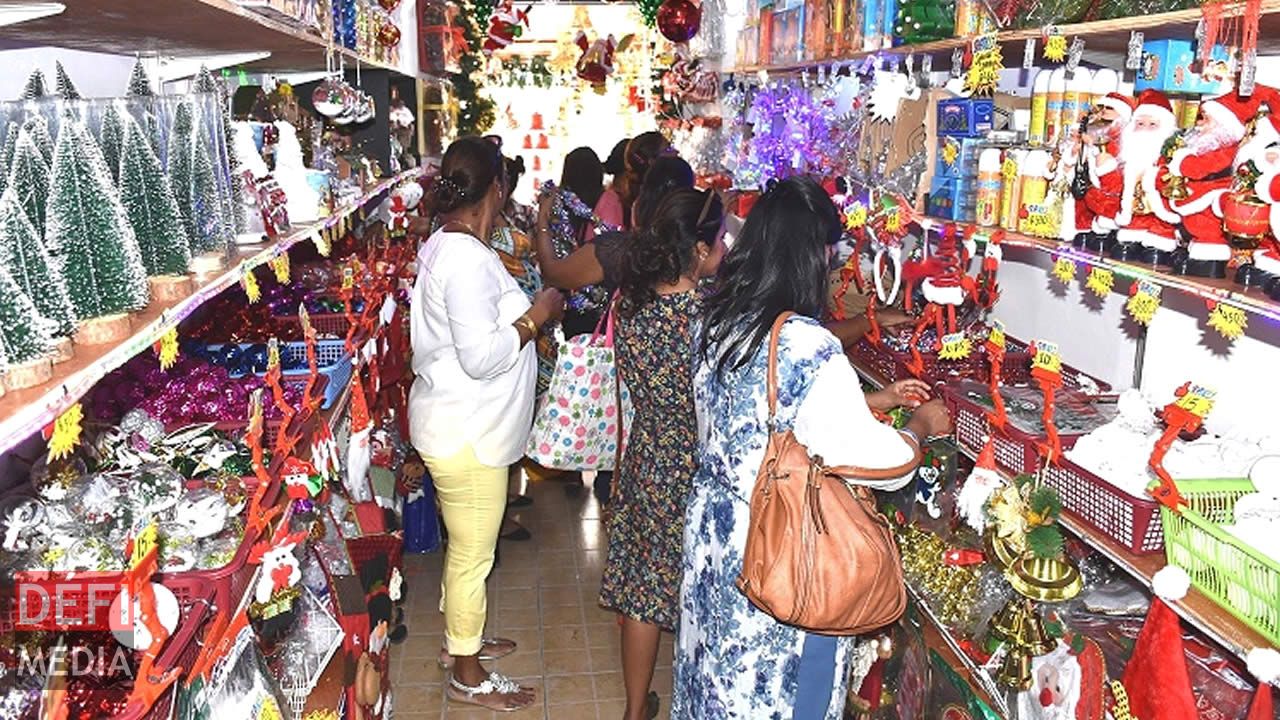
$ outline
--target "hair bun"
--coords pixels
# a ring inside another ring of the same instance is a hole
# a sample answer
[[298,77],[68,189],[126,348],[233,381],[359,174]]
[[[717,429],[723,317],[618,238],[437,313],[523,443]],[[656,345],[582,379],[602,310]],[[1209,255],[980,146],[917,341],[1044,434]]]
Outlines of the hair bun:
[[462,184],[451,176],[439,176],[436,180],[433,190],[433,196],[435,200],[435,208],[437,212],[448,212],[457,208],[466,200],[467,194]]

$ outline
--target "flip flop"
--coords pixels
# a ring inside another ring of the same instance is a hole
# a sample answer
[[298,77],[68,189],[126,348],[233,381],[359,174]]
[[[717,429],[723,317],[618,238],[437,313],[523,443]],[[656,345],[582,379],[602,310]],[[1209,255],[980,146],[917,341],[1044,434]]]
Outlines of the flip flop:
[[[504,638],[484,638],[482,642],[482,646],[479,656],[479,661],[486,662],[498,660],[511,654],[517,649],[517,645],[514,641]],[[438,664],[441,669],[450,670],[453,664],[453,656],[448,653],[446,649],[442,648],[438,657]]]
[[465,686],[450,674],[446,695],[450,700],[482,707],[497,712],[512,712],[524,709],[536,702],[536,698],[528,703],[519,705],[508,705],[501,696],[514,694],[523,690],[528,691],[533,689],[524,687],[496,672],[490,672],[487,678],[477,686]]

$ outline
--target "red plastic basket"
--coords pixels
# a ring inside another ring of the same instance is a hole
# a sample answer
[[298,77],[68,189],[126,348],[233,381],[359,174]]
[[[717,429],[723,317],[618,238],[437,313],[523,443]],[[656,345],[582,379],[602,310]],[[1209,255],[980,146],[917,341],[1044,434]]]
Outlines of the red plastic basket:
[[[976,349],[969,357],[962,360],[941,360],[936,353],[921,353],[923,369],[920,379],[931,385],[957,379],[970,379],[982,382],[989,381],[990,364],[984,352]],[[890,382],[916,377],[910,369],[912,358],[910,353],[891,350],[882,344],[873,344],[864,338],[850,348],[848,353],[862,366],[875,371]],[[1002,369],[1003,373],[1017,373],[1013,368],[1020,363],[1030,363],[1030,354],[1006,353]]]
[[[988,409],[953,388],[944,388],[943,398],[952,415],[957,443],[970,453],[977,453],[983,447],[988,436],[992,438],[996,463],[1006,470],[1017,474],[1038,472],[1040,461],[1038,447],[1043,438],[1021,430],[1006,421],[1004,430],[991,428],[987,418]],[[1079,435],[1060,434],[1060,443],[1063,450],[1072,448]]]
[[1159,503],[1150,499],[1135,497],[1100,478],[1093,473],[1064,458],[1057,464],[1050,464],[1043,479],[1046,485],[1058,491],[1065,511],[1083,523],[1120,544],[1136,555],[1160,553],[1164,547],[1164,533],[1159,511]]
[[388,533],[379,533],[346,539],[347,550],[352,563],[352,569],[358,576],[360,567],[370,558],[380,555],[386,555],[388,559],[388,568],[402,568],[403,540],[403,534],[399,531]]
[[[199,653],[201,634],[208,620],[213,616],[215,609],[214,589],[203,579],[194,577],[165,579],[161,582],[175,594],[182,609],[182,616],[177,628],[166,644],[157,661],[158,672],[166,672],[172,668],[180,668],[179,677],[184,677],[191,667]],[[122,720],[164,720],[172,717],[178,683],[174,684],[157,701],[148,712],[140,713],[127,711],[116,717]]]
[[[350,323],[344,313],[316,313],[309,315],[309,319],[319,338],[334,337],[341,339],[345,339],[350,327]],[[301,339],[303,335],[299,318],[295,315],[277,316],[276,321],[281,330],[281,339]]]

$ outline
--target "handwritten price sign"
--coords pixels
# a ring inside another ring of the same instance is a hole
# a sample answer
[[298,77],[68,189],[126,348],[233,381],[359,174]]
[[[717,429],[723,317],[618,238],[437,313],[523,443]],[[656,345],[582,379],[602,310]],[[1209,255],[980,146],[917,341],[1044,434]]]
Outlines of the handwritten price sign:
[[1145,280],[1139,280],[1134,287],[1132,294],[1126,304],[1126,310],[1135,321],[1144,326],[1149,325],[1155,313],[1159,309],[1161,301],[1161,288],[1157,285]]
[[963,332],[952,333],[941,338],[942,347],[938,357],[943,360],[959,360],[969,357],[972,347],[971,341],[967,338]]
[[1208,325],[1220,333],[1225,339],[1234,340],[1242,336],[1247,326],[1247,317],[1243,309],[1235,306],[1209,301],[1210,314],[1208,320]]
[[1032,368],[1052,373],[1061,373],[1061,359],[1058,344],[1039,340],[1034,343],[1035,353],[1032,360]]
[[1114,286],[1115,279],[1113,271],[1099,267],[1093,267],[1090,272],[1086,280],[1086,288],[1100,298],[1104,298],[1110,293]]
[[1191,382],[1183,394],[1179,396],[1175,402],[1176,406],[1190,412],[1203,420],[1213,408],[1216,398],[1216,391]]
[[1059,257],[1055,262],[1052,271],[1052,276],[1064,284],[1070,283],[1074,279],[1076,272],[1076,265],[1072,259],[1064,257]]
[[998,320],[993,320],[988,337],[987,343],[995,348],[1003,350],[1006,346],[1006,335],[1004,323]]

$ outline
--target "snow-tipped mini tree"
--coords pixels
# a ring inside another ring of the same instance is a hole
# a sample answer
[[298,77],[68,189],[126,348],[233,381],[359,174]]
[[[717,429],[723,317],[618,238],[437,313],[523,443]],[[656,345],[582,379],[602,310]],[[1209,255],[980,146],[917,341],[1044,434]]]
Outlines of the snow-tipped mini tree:
[[60,61],[56,63],[56,82],[57,94],[63,98],[69,100],[74,100],[81,99],[82,97],[62,65]]
[[193,103],[184,100],[176,108],[169,138],[168,163],[168,174],[178,205],[193,256],[225,248],[226,237],[223,233],[217,188],[212,161],[206,143],[197,134],[197,120]]
[[0,191],[3,191],[8,176],[16,146],[18,137],[20,130],[20,125],[14,121],[9,121],[7,127],[3,144],[0,148]]
[[109,103],[103,114],[99,131],[99,142],[103,157],[112,175],[113,181],[118,181],[124,136],[124,131],[121,116],[114,101]]
[[164,147],[159,121],[154,111],[151,100],[155,94],[139,57],[133,67],[127,89],[127,93],[130,97],[141,98],[146,98],[143,113],[143,123],[147,132],[147,136],[156,154],[160,156]]
[[23,292],[29,295],[39,313],[55,324],[55,337],[70,337],[76,328],[77,320],[62,274],[50,257],[35,228],[28,220],[14,189],[10,188],[0,196],[0,263],[11,275]]
[[154,92],[150,84],[149,78],[144,68],[140,56],[133,66],[127,88],[127,94],[131,96],[146,97],[154,96]]
[[119,187],[121,199],[133,228],[147,273],[152,276],[182,275],[187,272],[191,254],[177,202],[158,158],[152,150],[140,127],[132,117],[126,116],[124,150],[120,165]]
[[79,319],[86,320],[138,309],[146,305],[149,297],[146,273],[134,234],[125,211],[101,166],[102,161],[94,139],[81,124],[64,118],[56,149],[47,210],[46,245],[58,255],[70,298]]
[[22,290],[9,272],[0,266],[0,347],[7,364],[19,364],[39,359],[50,354],[54,348],[53,338],[54,324],[39,313],[30,297]]
[[46,205],[50,184],[50,170],[31,135],[25,131],[20,131],[19,136],[6,183],[7,193],[13,193],[15,199],[40,238],[44,237],[46,221]]
[[46,164],[53,165],[54,141],[50,133],[47,122],[42,115],[33,115],[24,122],[21,129],[30,135],[44,158]]
[[22,94],[21,99],[26,100],[34,100],[42,98],[47,94],[47,85],[43,73],[39,68],[32,72],[27,81]]
[[[231,112],[231,105],[226,83],[218,81],[206,66],[202,66],[192,88],[196,92],[210,92],[216,95],[221,113],[221,140],[227,163],[228,175],[226,176],[227,192],[222,194],[222,216],[225,227],[225,234],[229,236],[236,235],[246,230],[243,214],[239,210],[243,204],[243,181],[233,153],[233,120]],[[222,168],[218,167],[220,178]]]

